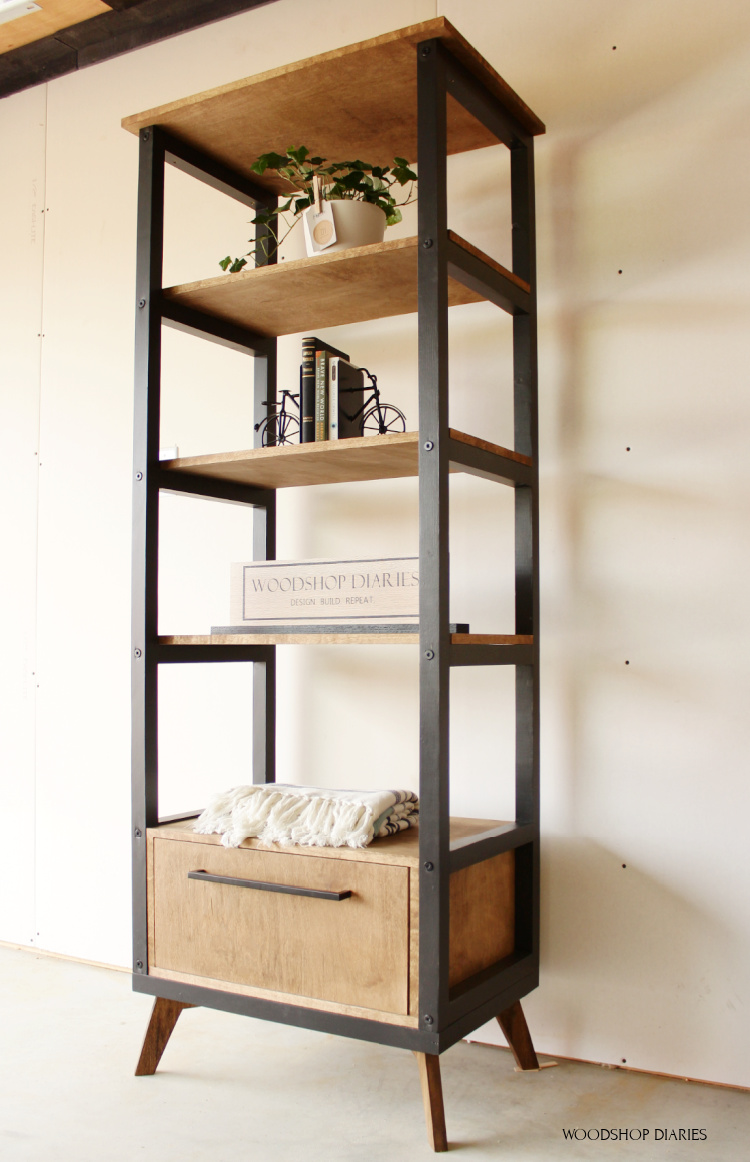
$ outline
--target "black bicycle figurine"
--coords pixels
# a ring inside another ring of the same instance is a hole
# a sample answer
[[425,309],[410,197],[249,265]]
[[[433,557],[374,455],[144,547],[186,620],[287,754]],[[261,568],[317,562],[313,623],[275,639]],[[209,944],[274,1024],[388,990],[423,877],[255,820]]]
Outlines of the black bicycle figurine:
[[[370,380],[372,392],[357,411],[350,415],[341,408],[342,414],[352,423],[359,421],[359,431],[362,436],[406,431],[406,419],[402,411],[394,405],[381,403],[379,390],[377,386],[377,377],[365,368],[359,368]],[[270,412],[265,419],[254,425],[254,430],[261,433],[261,447],[268,447],[299,442],[300,430],[299,416],[286,409],[288,399],[299,413],[300,394],[283,389],[281,393],[281,403],[277,411]],[[362,391],[361,387],[340,389],[340,396],[347,394],[356,394]],[[263,401],[263,406],[268,406],[268,401]]]
[[[299,416],[293,414],[287,410],[287,399],[291,400],[299,412],[299,393],[295,394],[283,389],[281,393],[281,404],[277,411],[269,413],[265,419],[254,425],[254,430],[261,433],[261,446],[266,447],[299,442],[300,427]],[[268,400],[262,402],[264,406],[268,407]]]
[[[380,392],[377,386],[377,377],[365,368],[359,368],[370,380],[372,388],[372,393],[354,414],[343,413],[350,422],[354,423],[362,415],[359,426],[361,435],[376,434],[383,435],[392,432],[406,432],[406,419],[402,411],[394,405],[380,403]],[[353,394],[363,389],[360,388],[345,388],[340,390],[340,395]]]

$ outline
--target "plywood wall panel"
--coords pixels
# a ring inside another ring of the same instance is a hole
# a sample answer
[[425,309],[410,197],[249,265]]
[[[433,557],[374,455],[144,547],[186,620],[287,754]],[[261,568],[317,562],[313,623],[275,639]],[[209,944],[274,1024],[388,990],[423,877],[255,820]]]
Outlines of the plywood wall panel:
[[4,612],[3,661],[0,673],[0,783],[5,824],[3,845],[5,866],[12,871],[13,890],[0,892],[0,939],[26,944],[37,938],[34,920],[35,708],[37,682],[35,596],[37,568],[37,493],[39,469],[38,442],[44,240],[45,152],[46,92],[41,88],[8,98],[0,104],[0,137],[3,157],[2,210],[0,221],[0,468],[3,502],[0,506],[0,542],[4,564],[0,572],[0,603]]

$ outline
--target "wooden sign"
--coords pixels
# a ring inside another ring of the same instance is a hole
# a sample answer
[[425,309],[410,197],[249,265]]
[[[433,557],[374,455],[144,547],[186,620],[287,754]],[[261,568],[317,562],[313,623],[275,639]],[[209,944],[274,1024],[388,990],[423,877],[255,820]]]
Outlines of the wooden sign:
[[269,561],[231,564],[230,616],[233,626],[273,624],[277,626],[314,623],[318,625],[344,626],[348,624],[416,623],[419,615],[419,557],[379,559],[316,560],[296,562]]

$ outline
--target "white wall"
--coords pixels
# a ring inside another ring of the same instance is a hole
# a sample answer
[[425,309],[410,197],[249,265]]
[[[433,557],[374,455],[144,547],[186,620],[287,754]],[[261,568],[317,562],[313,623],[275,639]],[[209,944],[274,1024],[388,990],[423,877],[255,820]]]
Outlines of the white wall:
[[[750,890],[743,823],[747,813],[747,622],[748,394],[750,9],[740,0],[632,0],[626,5],[600,0],[440,0],[439,7],[549,125],[538,146],[542,502],[544,879],[542,984],[526,1007],[539,1050],[749,1086],[747,973]],[[374,10],[342,0],[320,0],[315,23],[304,0],[282,1],[0,101],[3,171],[0,246],[2,439],[5,642],[0,746],[6,859],[15,886],[0,895],[0,938],[93,959],[129,964],[129,575],[136,140],[118,127],[123,114],[435,15],[434,0],[384,1]],[[416,673],[410,650],[339,648],[281,652],[280,774],[289,781],[416,783]],[[167,722],[163,760],[170,810],[245,777],[248,749],[246,669],[222,678],[170,674],[163,691]],[[416,551],[416,492],[410,481],[283,494],[279,556]],[[226,617],[228,562],[246,554],[248,524],[240,510],[169,500],[164,509],[163,629],[199,630]],[[163,440],[185,453],[250,444],[247,402],[250,365],[244,358],[167,332]],[[479,629],[510,629],[509,497],[480,481],[453,484],[453,616]],[[504,815],[510,808],[511,708],[508,674],[460,673],[454,681],[455,813]],[[485,304],[452,312],[452,423],[509,443],[509,339],[507,320]],[[170,174],[167,282],[201,277],[245,239],[247,212]],[[492,206],[508,209],[499,149],[451,162],[451,225],[500,258],[506,245]],[[393,398],[415,417],[415,328],[411,317],[337,329],[337,344],[375,368]],[[298,342],[281,341],[281,374],[294,381]]]

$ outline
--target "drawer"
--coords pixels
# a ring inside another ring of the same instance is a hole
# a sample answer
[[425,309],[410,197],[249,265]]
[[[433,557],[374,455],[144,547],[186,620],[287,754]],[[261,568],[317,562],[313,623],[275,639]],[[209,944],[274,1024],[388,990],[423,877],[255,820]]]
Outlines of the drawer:
[[[152,848],[153,901],[151,967],[398,1014],[408,1013],[409,945],[409,867],[217,845],[155,837]],[[339,900],[255,888],[189,877],[190,871],[245,881],[259,881],[298,889],[352,894]]]

